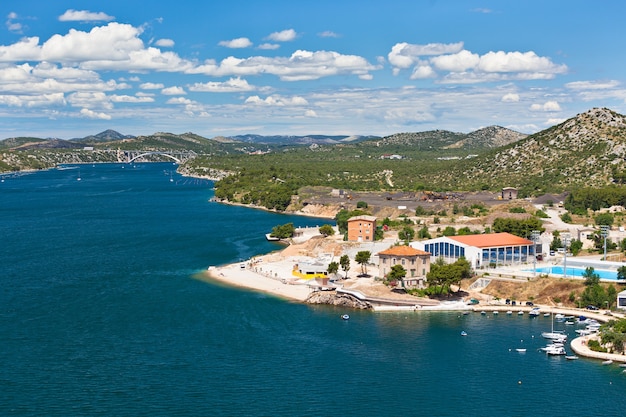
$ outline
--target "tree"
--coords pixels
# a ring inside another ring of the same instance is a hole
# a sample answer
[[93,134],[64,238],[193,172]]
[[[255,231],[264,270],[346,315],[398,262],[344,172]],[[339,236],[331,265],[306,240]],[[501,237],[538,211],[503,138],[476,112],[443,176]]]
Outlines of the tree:
[[427,226],[423,226],[418,232],[418,238],[423,239],[431,239],[431,235],[430,234]]
[[576,256],[579,254],[582,249],[583,245],[582,241],[578,240],[579,239],[575,239],[571,241],[570,246],[570,250],[573,255]]
[[451,287],[453,285],[459,285],[462,279],[469,278],[471,275],[471,265],[465,258],[461,257],[455,262],[451,264],[446,264],[443,258],[438,258],[436,262],[431,265],[430,271],[427,275],[427,282],[432,291],[439,294],[449,294],[452,292]]
[[600,281],[600,275],[594,272],[595,271],[593,267],[587,267],[583,273],[581,277],[585,278],[585,286],[589,286],[598,285]]
[[493,232],[507,232],[523,238],[529,238],[532,232],[536,230],[540,232],[546,231],[542,224],[541,220],[535,217],[531,217],[526,219],[500,218],[496,218],[493,222]]
[[626,266],[620,266],[617,271],[617,279],[620,280],[626,280]]
[[445,227],[442,233],[443,236],[455,236],[456,234],[456,230],[455,228],[451,226],[446,226],[448,227]]
[[333,262],[330,262],[327,268],[328,275],[329,274],[331,274],[336,275],[339,269],[339,263],[335,261],[331,261]]
[[404,289],[404,276],[405,278],[407,272],[403,266],[399,264],[397,264],[392,266],[390,271],[387,275],[387,282],[400,281],[401,285]]
[[408,242],[412,241],[415,235],[415,232],[413,228],[409,226],[405,226],[403,229],[398,232],[398,238],[406,242]]
[[369,251],[358,251],[355,257],[355,261],[359,264],[361,265],[361,271],[363,276],[367,276],[367,264],[369,261],[371,257],[371,252]]
[[294,227],[293,223],[289,223],[282,225],[278,225],[273,227],[270,236],[275,237],[282,239],[286,239],[292,237],[295,231],[295,227]]
[[350,264],[350,260],[348,256],[349,255],[342,255],[340,258],[339,263],[342,269],[345,273],[345,277],[347,280],[348,275],[348,271],[351,269]]
[[594,219],[594,220],[597,225],[601,225],[612,226],[614,219],[613,215],[610,213],[602,213],[597,215]]
[[326,224],[319,227],[319,233],[326,237],[334,235],[335,231],[331,224]]
[[368,203],[364,201],[358,201],[356,205],[357,209],[362,209],[360,208],[367,209],[368,207]]

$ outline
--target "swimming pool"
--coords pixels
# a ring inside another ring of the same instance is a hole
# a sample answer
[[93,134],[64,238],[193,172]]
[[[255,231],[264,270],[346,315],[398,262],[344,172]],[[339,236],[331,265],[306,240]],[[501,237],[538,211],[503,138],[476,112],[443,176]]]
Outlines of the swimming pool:
[[[541,267],[536,269],[536,272],[540,274],[558,275],[562,276],[564,275],[563,266],[552,266],[550,267]],[[600,279],[604,280],[608,280],[617,281],[617,272],[608,270],[594,269],[594,273],[599,275]],[[585,268],[577,267],[567,267],[566,276],[571,277],[582,277],[585,271]]]

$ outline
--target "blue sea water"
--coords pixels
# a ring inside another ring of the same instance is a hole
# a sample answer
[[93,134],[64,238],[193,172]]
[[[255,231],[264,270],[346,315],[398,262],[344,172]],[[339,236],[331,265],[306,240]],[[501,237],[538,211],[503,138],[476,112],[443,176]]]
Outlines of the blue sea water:
[[[367,416],[425,415],[444,416],[555,416],[622,415],[626,404],[626,377],[618,366],[604,366],[593,360],[566,361],[564,357],[548,357],[537,351],[544,343],[539,334],[551,327],[550,319],[472,314],[465,316],[453,312],[385,313],[350,311],[350,321],[341,320],[342,309],[326,306],[308,306],[211,282],[202,277],[207,266],[233,262],[281,248],[263,237],[276,224],[321,225],[325,220],[283,215],[210,202],[212,182],[173,175],[170,182],[171,164],[108,165],[83,165],[79,170],[53,170],[6,178],[0,185],[0,416],[326,416],[330,415]],[[554,323],[573,333],[572,326]],[[514,350],[519,347],[528,348],[522,355]]]

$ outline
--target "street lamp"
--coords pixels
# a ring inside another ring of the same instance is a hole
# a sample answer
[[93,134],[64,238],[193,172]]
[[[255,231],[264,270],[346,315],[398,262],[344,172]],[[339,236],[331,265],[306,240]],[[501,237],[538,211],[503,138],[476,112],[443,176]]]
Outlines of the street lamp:
[[536,276],[536,263],[537,259],[536,254],[536,249],[538,241],[539,241],[540,233],[540,232],[535,230],[531,232],[531,239],[533,243],[533,276]]
[[564,278],[567,278],[567,271],[566,273],[567,265],[567,257],[568,245],[571,237],[569,233],[564,233],[563,236],[562,241],[564,248],[564,259],[563,270]]
[[607,251],[607,238],[609,234],[609,229],[610,229],[608,225],[601,225],[601,235],[604,239],[604,248],[603,246],[604,252],[604,256],[605,257],[602,259],[606,261]]

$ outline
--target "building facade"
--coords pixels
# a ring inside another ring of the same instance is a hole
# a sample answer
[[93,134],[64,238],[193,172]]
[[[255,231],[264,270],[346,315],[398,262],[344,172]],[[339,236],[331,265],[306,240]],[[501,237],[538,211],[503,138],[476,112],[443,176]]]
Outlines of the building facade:
[[376,228],[376,217],[372,216],[362,215],[353,217],[347,220],[348,226],[348,241],[361,242],[370,242],[374,241],[374,236]]
[[411,243],[412,247],[431,253],[431,263],[438,258],[443,258],[446,263],[452,263],[462,257],[469,261],[473,269],[477,269],[482,267],[508,265],[520,264],[533,261],[536,249],[535,244],[530,240],[507,233],[493,233],[489,234],[482,234],[444,237]]
[[384,277],[389,273],[394,265],[401,265],[407,272],[404,281],[405,287],[412,288],[425,288],[426,276],[430,270],[430,253],[416,249],[410,246],[394,246],[378,253],[378,260],[379,276]]

